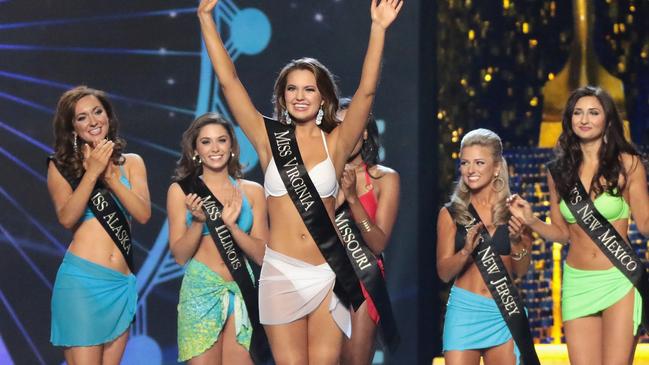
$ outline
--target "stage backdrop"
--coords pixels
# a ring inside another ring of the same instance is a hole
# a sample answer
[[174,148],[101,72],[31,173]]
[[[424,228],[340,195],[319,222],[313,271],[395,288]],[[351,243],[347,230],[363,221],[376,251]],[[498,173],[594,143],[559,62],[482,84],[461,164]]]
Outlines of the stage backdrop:
[[[62,351],[49,345],[51,291],[56,272],[72,235],[58,224],[46,187],[46,156],[50,154],[53,140],[51,122],[55,102],[63,91],[81,83],[107,91],[115,104],[128,151],[140,154],[146,162],[153,209],[152,219],[144,226],[134,225],[135,251],[139,305],[124,361],[129,364],[176,364],[176,306],[183,268],[175,264],[168,252],[165,196],[177,158],[181,133],[196,115],[215,110],[229,116],[201,43],[194,1],[41,1],[35,2],[0,0],[0,249],[0,364],[61,364]],[[351,95],[356,87],[369,31],[369,0],[283,1],[221,0],[217,13],[224,39],[255,105],[265,114],[271,114],[271,90],[278,71],[288,60],[308,55],[319,59],[337,75],[343,95]],[[418,313],[418,290],[417,245],[433,245],[416,237],[420,223],[417,219],[418,98],[419,4],[410,0],[388,37],[382,77],[374,110],[383,139],[385,164],[401,172],[402,196],[399,219],[386,255],[388,284],[402,336],[401,348],[390,359],[376,360],[392,363],[416,363],[417,359],[417,324],[436,313]],[[242,142],[242,155],[248,178],[260,181],[260,168],[248,142]]]

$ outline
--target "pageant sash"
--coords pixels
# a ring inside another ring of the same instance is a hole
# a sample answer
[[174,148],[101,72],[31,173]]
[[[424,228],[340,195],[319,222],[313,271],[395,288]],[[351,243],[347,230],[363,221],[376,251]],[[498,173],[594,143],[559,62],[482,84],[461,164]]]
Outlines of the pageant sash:
[[[649,276],[640,258],[633,249],[617,231],[613,225],[596,209],[592,200],[579,179],[566,197],[562,197],[571,212],[575,218],[577,223],[618,270],[622,272],[638,290],[642,297],[643,309],[642,323],[647,328],[649,317]],[[556,165],[551,163],[548,167],[551,174],[556,177]]]
[[188,177],[178,182],[185,194],[194,193],[198,194],[203,203],[202,208],[206,216],[206,222],[211,236],[230,273],[241,291],[253,329],[250,350],[251,357],[255,363],[264,363],[270,359],[271,354],[265,332],[259,321],[258,293],[253,280],[250,276],[245,261],[245,256],[240,247],[236,243],[221,217],[223,205],[212,193],[200,178]]
[[[517,289],[513,283],[500,256],[495,252],[492,238],[484,227],[479,234],[481,241],[472,253],[473,258],[482,276],[506,323],[521,354],[522,364],[527,365],[539,365],[540,363],[536,353],[531,333],[529,327],[529,323],[522,300]],[[471,203],[468,210],[474,218],[474,224],[482,221]]]
[[375,256],[364,241],[361,232],[353,221],[350,209],[346,202],[336,210],[335,219],[335,223],[340,235],[348,257],[358,278],[363,284],[373,301],[377,309],[380,316],[378,324],[382,339],[387,348],[391,352],[395,351],[400,341],[395,319],[394,318],[390,300],[385,281]]
[[336,283],[333,290],[346,307],[351,304],[356,311],[364,300],[354,269],[347,256],[346,250],[340,242],[336,230],[320,197],[304,165],[296,140],[294,128],[264,117],[266,128],[270,143],[270,147],[281,178],[289,195],[309,232],[329,265],[336,275]]
[[[101,180],[98,180],[90,195],[90,199],[87,205],[124,257],[130,271],[134,274],[133,259],[133,255],[131,249],[131,241],[130,223],[122,211],[117,204],[116,200]],[[81,179],[74,179],[64,174],[57,162],[51,155],[47,161],[52,161],[61,174],[75,191],[78,186]]]

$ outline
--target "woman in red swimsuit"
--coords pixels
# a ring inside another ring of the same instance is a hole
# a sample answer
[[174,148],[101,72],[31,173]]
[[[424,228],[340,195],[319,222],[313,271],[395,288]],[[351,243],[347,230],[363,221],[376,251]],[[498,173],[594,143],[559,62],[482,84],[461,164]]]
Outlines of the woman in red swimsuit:
[[[399,191],[400,179],[397,172],[387,167],[377,164],[379,157],[379,135],[376,123],[372,115],[370,114],[367,126],[352,152],[341,178],[341,189],[338,196],[337,205],[341,205],[346,200],[350,208],[354,220],[358,225],[364,240],[378,259],[379,266],[383,272],[383,262],[380,256],[387,246],[396,219],[399,202]],[[344,365],[361,365],[371,364],[374,353],[374,346],[379,315],[375,306],[364,287],[361,286],[366,300],[352,316],[352,338],[344,340],[341,362]],[[340,101],[340,106],[338,118],[344,121],[344,116],[351,100],[343,97]]]

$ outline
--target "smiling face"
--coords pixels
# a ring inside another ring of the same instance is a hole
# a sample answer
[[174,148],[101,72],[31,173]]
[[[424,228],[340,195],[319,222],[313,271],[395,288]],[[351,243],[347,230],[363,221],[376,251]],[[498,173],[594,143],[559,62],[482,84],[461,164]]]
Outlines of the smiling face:
[[291,116],[291,118],[297,122],[306,122],[314,120],[323,102],[322,96],[318,89],[315,75],[309,70],[296,69],[290,72],[287,76],[286,86],[284,90],[284,99],[286,107]]
[[80,139],[92,145],[107,137],[109,129],[109,122],[110,118],[104,106],[96,96],[92,95],[87,95],[78,100],[75,106],[72,124],[75,131]]
[[201,128],[196,139],[196,144],[195,153],[199,155],[204,168],[208,168],[214,170],[226,169],[232,152],[232,141],[228,132],[224,126],[217,124],[207,124]]
[[477,191],[482,189],[489,185],[499,172],[500,165],[494,161],[493,152],[489,147],[477,145],[463,147],[460,153],[460,171],[462,179],[466,186],[472,191]]
[[592,141],[603,137],[606,124],[606,119],[603,107],[598,98],[594,96],[585,96],[578,99],[572,114],[572,128],[576,136],[583,141]]

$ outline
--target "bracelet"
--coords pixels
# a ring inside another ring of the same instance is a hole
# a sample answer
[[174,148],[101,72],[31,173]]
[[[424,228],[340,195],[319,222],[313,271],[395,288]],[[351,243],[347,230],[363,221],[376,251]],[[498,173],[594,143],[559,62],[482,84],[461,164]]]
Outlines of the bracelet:
[[511,258],[515,261],[521,261],[524,257],[528,255],[528,250],[524,248],[523,248],[520,252],[511,254]]
[[370,221],[366,218],[365,218],[358,222],[357,223],[357,224],[362,231],[366,233],[368,233],[372,230]]

